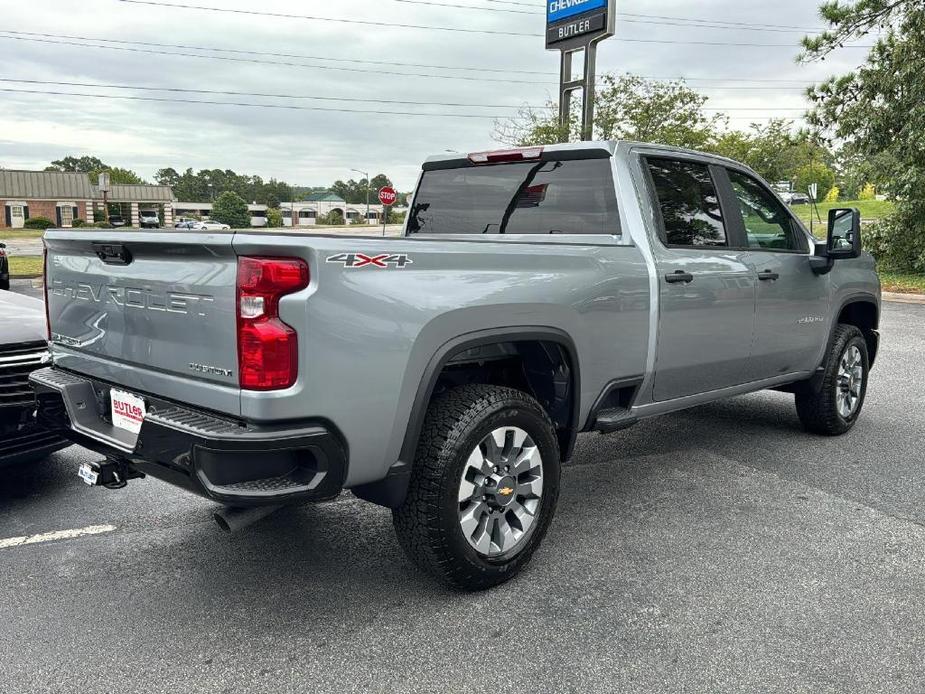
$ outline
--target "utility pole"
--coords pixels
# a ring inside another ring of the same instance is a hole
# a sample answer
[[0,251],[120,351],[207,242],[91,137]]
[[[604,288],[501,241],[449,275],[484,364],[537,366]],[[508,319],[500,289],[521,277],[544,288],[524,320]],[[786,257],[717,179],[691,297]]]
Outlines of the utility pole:
[[370,194],[370,188],[371,182],[369,177],[369,173],[356,169],[350,169],[351,171],[363,174],[366,182],[366,217],[365,222],[368,226],[370,218],[369,214],[370,210],[370,202],[369,198]]

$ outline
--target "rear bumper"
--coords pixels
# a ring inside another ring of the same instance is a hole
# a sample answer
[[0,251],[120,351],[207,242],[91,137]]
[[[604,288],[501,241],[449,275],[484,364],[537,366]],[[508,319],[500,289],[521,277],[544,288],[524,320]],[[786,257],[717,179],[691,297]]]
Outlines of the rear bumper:
[[288,423],[284,426],[267,426],[216,415],[138,392],[146,401],[147,415],[137,436],[112,425],[108,418],[110,384],[52,367],[33,372],[30,379],[36,391],[39,421],[72,441],[109,457],[125,461],[140,471],[208,498],[232,505],[242,506],[310,501],[330,498],[341,491],[347,468],[347,452],[341,436],[328,423],[317,421]]

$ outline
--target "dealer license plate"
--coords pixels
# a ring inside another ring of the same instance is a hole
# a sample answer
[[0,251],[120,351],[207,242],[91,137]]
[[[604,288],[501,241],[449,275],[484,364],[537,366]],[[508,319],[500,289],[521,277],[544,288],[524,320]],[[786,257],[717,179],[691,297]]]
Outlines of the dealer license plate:
[[138,434],[146,414],[146,407],[143,399],[130,393],[112,389],[110,393],[112,423],[116,427]]

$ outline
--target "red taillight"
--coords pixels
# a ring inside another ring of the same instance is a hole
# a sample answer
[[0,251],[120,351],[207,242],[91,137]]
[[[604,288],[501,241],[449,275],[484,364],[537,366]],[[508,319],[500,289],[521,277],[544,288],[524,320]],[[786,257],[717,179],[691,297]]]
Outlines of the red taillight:
[[521,161],[539,159],[542,155],[543,151],[543,147],[532,147],[526,148],[474,153],[469,154],[468,157],[471,162],[478,164]]
[[52,342],[50,322],[49,295],[48,280],[48,258],[47,247],[43,247],[43,286],[45,310],[46,322],[46,336],[48,341]]
[[240,257],[238,261],[237,288],[239,383],[244,390],[271,390],[287,388],[295,383],[298,372],[298,343],[296,331],[279,319],[279,301],[282,296],[302,290],[309,285],[309,267],[302,259],[280,258]]

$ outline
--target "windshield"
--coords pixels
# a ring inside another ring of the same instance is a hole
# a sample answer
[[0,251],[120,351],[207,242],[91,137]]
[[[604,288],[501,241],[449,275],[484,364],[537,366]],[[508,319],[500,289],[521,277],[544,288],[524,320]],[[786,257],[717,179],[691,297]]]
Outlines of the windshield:
[[424,171],[409,217],[407,233],[446,234],[620,234],[616,198],[609,159],[592,159],[522,162]]

